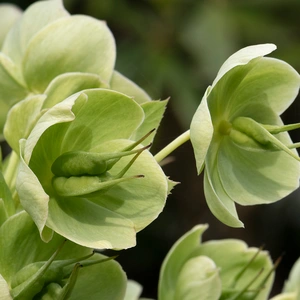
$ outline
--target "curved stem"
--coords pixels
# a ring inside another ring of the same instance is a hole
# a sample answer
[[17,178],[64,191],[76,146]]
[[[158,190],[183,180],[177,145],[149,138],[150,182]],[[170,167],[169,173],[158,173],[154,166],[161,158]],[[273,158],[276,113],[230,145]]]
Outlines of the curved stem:
[[154,156],[157,162],[160,162],[176,149],[180,146],[186,142],[190,139],[190,130],[188,130],[182,134],[174,140],[159,152]]

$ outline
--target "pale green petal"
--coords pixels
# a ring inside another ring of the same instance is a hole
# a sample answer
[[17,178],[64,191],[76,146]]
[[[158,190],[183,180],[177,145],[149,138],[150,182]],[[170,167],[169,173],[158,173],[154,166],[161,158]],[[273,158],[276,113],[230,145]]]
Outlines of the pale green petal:
[[[274,202],[281,199],[289,194],[299,186],[300,168],[300,164],[294,159],[283,151],[276,151],[272,152],[268,151],[263,152],[257,151],[248,151],[238,147],[227,137],[221,145],[218,156],[218,170],[222,184],[227,194],[236,202],[243,205],[249,205]],[[286,140],[288,136],[285,132]]]
[[204,177],[204,191],[207,204],[209,208],[216,218],[217,218],[223,223],[229,226],[234,227],[244,227],[243,223],[238,218],[236,210],[234,201],[230,198],[228,196],[225,192],[219,180],[212,183],[208,178],[207,172],[205,172]]
[[15,71],[16,68],[12,61],[7,56],[2,53],[0,53],[0,100],[0,135],[3,131],[4,123],[5,123],[7,114],[11,106],[21,100],[25,98],[28,93],[25,88],[17,81]]
[[[296,97],[298,93],[300,85],[300,75],[290,65],[280,60],[272,58],[262,58],[260,59],[255,59],[245,66],[241,67],[246,73],[241,82],[237,85],[232,84],[234,83],[240,75],[241,70],[235,69],[226,75],[226,79],[224,81],[220,81],[215,88],[225,90],[225,86],[220,88],[219,84],[232,87],[232,91],[227,87],[226,95],[223,91],[223,99],[219,101],[228,102],[228,108],[231,120],[238,116],[245,116],[249,115],[247,107],[254,104],[261,105],[265,105],[272,108],[271,109],[279,115],[289,107]],[[255,111],[251,117],[255,120]]]
[[23,62],[24,77],[31,90],[35,92],[43,92],[51,81],[58,75],[69,72],[80,72],[91,73],[99,75],[102,80],[109,82],[112,75],[115,62],[115,43],[112,35],[105,22],[87,16],[79,15],[61,19],[47,26],[36,34],[30,42],[26,51]]
[[176,286],[177,284],[177,278],[186,261],[192,254],[201,242],[201,236],[208,226],[206,225],[197,225],[179,239],[172,247],[165,258],[161,268],[159,280],[158,295],[158,300],[174,300]]
[[8,285],[4,278],[3,278],[0,273],[0,300],[13,300],[12,295],[11,297],[9,287]]
[[283,290],[284,293],[292,293],[292,292],[296,293],[297,296],[296,296],[295,300],[299,300],[300,298],[300,259],[298,259],[295,263],[290,272],[288,280],[285,282]]
[[274,44],[262,44],[260,45],[248,46],[236,52],[227,59],[221,67],[212,85],[212,89],[216,85],[219,80],[228,72],[236,66],[248,64],[251,60],[255,59],[255,58],[264,56],[272,52],[277,48]]
[[212,212],[220,221],[229,226],[234,227],[243,227],[243,223],[239,219],[237,214],[235,205],[234,201],[225,191],[220,179],[218,172],[218,161],[217,163],[218,147],[219,147],[218,142],[214,139],[209,149],[206,159],[206,164],[204,176],[204,192],[207,204]]
[[166,101],[156,101],[146,102],[141,104],[141,108],[143,109],[145,116],[145,118],[143,122],[131,138],[131,139],[136,140],[140,139],[153,129],[157,130],[148,137],[148,138],[143,141],[143,144],[146,145],[152,142],[162,119],[165,111],[168,100],[164,100]]
[[132,81],[120,73],[116,71],[114,71],[112,77],[110,81],[110,88],[117,91],[121,92],[129,96],[134,98],[134,99],[137,103],[141,104],[145,102],[151,101],[151,99],[149,95],[142,89]]
[[[84,299],[95,300],[105,299],[110,300],[123,300],[125,295],[126,287],[126,282],[127,280],[126,275],[119,264],[115,260],[111,260],[106,262],[84,267],[79,271],[79,275],[69,300],[82,300]],[[93,257],[95,260],[101,258],[105,258],[105,256],[98,254]]]
[[205,256],[199,256],[188,259],[179,273],[178,277],[175,295],[174,300],[200,300],[218,300],[221,295],[222,288],[222,284],[219,275],[219,270],[213,261],[209,258]]
[[102,89],[95,89],[93,90],[85,90],[84,92],[88,98],[87,104],[83,106],[81,110],[76,115],[75,121],[70,124],[67,131],[64,136],[63,144],[61,146],[61,153],[73,150],[91,151],[100,144],[109,140],[123,138],[127,139],[142,123],[144,119],[144,114],[142,109],[137,103],[127,96],[123,94],[114,91]]
[[64,199],[51,199],[49,205],[49,217],[46,224],[56,232],[70,240],[76,243],[87,247],[99,249],[109,249],[113,248],[118,249],[124,249],[135,246],[136,243],[135,238],[136,232],[132,221],[115,212],[102,207],[84,199],[80,199],[68,197]]
[[[30,157],[31,159],[32,152],[41,136],[48,128],[56,124],[61,123],[69,122],[74,120],[75,116],[72,110],[74,104],[78,102],[81,103],[86,101],[87,97],[84,93],[78,93],[68,98],[64,101],[58,104],[54,107],[49,109],[38,121],[36,125],[31,132],[31,133],[27,140],[24,155],[25,163],[29,163]],[[56,150],[59,151],[59,149]]]
[[77,72],[78,73],[67,73],[60,75],[56,77],[52,80],[44,93],[47,97],[43,105],[43,108],[49,108],[62,101],[71,95],[86,89],[95,88],[107,88],[108,86],[101,79],[98,75],[94,74],[85,73],[81,73]]
[[20,140],[20,155],[21,159],[20,163],[17,177],[16,182],[16,188],[20,197],[20,201],[23,207],[33,219],[41,235],[41,237],[45,242],[50,240],[52,237],[52,233],[45,229],[46,221],[48,217],[48,208],[49,196],[45,192],[38,179],[36,176],[24,161],[23,154],[26,140]]
[[125,296],[124,300],[138,300],[142,292],[142,286],[138,283],[132,280],[128,280],[127,283],[127,287]]
[[23,14],[21,19],[17,22],[13,28],[9,33],[4,43],[2,51],[10,57],[19,67],[21,64],[22,58],[25,51],[29,42],[34,35],[43,28],[49,24],[60,18],[64,17],[69,16],[68,12],[64,8],[61,0],[43,1],[37,2],[28,7]]
[[198,174],[200,174],[203,169],[206,155],[213,136],[213,131],[214,131],[210,113],[208,107],[207,100],[207,96],[210,90],[210,86],[206,91],[200,104],[196,112],[193,117],[190,128],[190,137],[192,144],[194,152]]
[[11,4],[5,3],[4,4],[0,4],[0,49],[2,48],[3,42],[6,36],[10,29],[13,25],[20,17],[22,13],[21,9],[15,5]]
[[8,114],[4,129],[4,135],[6,140],[12,149],[17,153],[19,153],[19,140],[23,138],[27,138],[34,126],[40,116],[42,106],[43,102],[46,97],[45,95],[38,95],[34,96],[31,96],[20,102],[14,105]]
[[276,296],[271,298],[270,300],[298,300],[297,298],[297,294],[295,293],[284,293],[282,294],[276,295]]

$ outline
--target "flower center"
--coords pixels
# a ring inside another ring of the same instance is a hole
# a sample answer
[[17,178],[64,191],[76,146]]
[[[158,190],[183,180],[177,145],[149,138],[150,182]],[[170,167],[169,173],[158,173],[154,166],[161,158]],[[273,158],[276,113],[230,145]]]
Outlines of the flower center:
[[219,123],[218,132],[222,135],[229,135],[231,131],[232,127],[232,124],[229,122],[225,120],[223,120]]

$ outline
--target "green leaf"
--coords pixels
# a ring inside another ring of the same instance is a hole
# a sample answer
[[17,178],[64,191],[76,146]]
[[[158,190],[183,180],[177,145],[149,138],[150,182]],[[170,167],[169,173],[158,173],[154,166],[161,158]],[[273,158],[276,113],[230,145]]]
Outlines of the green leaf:
[[73,72],[79,72],[92,73],[100,76],[102,80],[109,82],[113,71],[115,60],[115,44],[114,39],[105,22],[81,15],[59,19],[38,32],[31,40],[24,55],[23,65],[24,75],[26,81],[30,89],[35,92],[43,92],[51,81],[57,76],[64,73]]
[[120,73],[116,71],[114,71],[112,77],[110,81],[110,88],[113,90],[121,92],[131,97],[133,97],[136,102],[140,104],[151,101],[151,99],[149,95],[142,89],[132,81]]

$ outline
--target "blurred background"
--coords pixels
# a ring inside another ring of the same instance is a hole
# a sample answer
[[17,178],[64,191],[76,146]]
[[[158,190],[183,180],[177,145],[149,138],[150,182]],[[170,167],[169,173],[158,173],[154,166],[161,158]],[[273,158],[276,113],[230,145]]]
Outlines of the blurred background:
[[[165,99],[171,96],[166,113],[152,150],[156,153],[179,135],[188,129],[192,117],[207,86],[213,81],[220,66],[231,54],[245,46],[262,43],[275,43],[278,49],[271,55],[289,62],[299,73],[300,69],[300,44],[299,25],[300,0],[132,0],[108,0],[104,1],[86,0],[64,0],[65,5],[71,14],[86,14],[106,21],[115,36],[118,50],[116,68],[147,91],[153,99]],[[274,260],[283,254],[283,259],[277,271],[273,294],[279,293],[292,265],[300,255],[300,190],[283,200],[269,206],[238,207],[239,215],[245,225],[245,229],[232,229],[220,223],[208,210],[203,193],[203,177],[197,175],[191,145],[187,143],[173,153],[174,162],[164,166],[165,173],[172,179],[181,182],[173,191],[167,201],[167,205],[159,218],[139,234],[137,247],[122,252],[118,259],[129,277],[141,283],[144,287],[143,296],[156,298],[160,266],[166,254],[175,241],[183,234],[197,224],[208,223],[210,227],[204,235],[204,240],[231,238],[243,239],[249,246],[265,246]],[[300,99],[283,115],[284,123],[300,122]],[[34,1],[14,0],[4,2],[14,3],[24,9]],[[300,141],[299,133],[291,132],[294,141]]]

